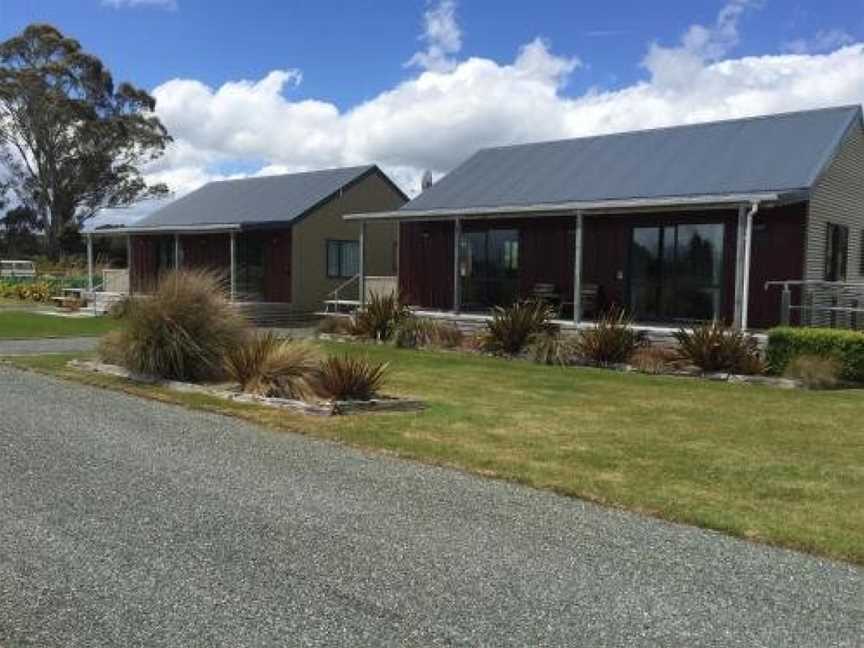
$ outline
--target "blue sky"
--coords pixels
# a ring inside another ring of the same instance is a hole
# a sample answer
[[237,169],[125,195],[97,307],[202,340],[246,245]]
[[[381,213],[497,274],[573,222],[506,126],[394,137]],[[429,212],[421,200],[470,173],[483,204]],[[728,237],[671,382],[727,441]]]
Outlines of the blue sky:
[[[343,109],[388,89],[407,76],[402,64],[417,50],[425,0],[375,0],[316,2],[297,0],[183,0],[114,4],[97,0],[1,0],[0,25],[4,39],[30,22],[46,20],[72,35],[108,63],[115,76],[151,89],[172,77],[193,78],[215,87],[229,80],[259,78],[272,69],[302,68],[305,80],[292,96],[325,98]],[[539,36],[547,39],[558,54],[579,56],[589,65],[571,80],[566,92],[573,95],[593,86],[616,87],[647,76],[639,64],[649,42],[673,43],[690,24],[711,22],[723,3],[711,0],[609,0],[605,1],[539,0],[535,2],[472,0],[459,4],[458,17],[463,33],[463,56],[480,56],[502,61],[510,59],[519,46]],[[767,0],[743,20],[739,55],[776,52],[792,41],[811,38],[819,32],[841,29],[858,41],[864,34],[864,0],[831,0],[813,1]]]
[[198,0],[0,0],[0,36],[6,38],[34,20],[52,23],[106,61],[117,80],[128,80],[155,93],[159,115],[177,141],[166,156],[145,170],[151,179],[168,182],[179,195],[213,178],[377,162],[411,193],[424,169],[443,174],[479,147],[864,101],[864,0],[785,1],[781,0],[638,0],[509,2],[500,0],[356,0],[349,2]]

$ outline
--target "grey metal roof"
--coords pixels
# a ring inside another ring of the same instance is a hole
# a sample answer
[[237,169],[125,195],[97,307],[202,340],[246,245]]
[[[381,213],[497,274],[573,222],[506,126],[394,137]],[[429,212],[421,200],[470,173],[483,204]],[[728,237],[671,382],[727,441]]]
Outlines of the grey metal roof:
[[338,191],[370,171],[377,169],[374,165],[362,166],[280,175],[211,182],[163,207],[135,224],[135,228],[157,228],[237,224],[262,224],[294,221]]
[[845,133],[856,120],[861,121],[861,106],[850,106],[557,141],[483,149],[399,210],[403,212],[554,204],[595,201],[633,200],[692,196],[794,192],[809,189],[832,158]]

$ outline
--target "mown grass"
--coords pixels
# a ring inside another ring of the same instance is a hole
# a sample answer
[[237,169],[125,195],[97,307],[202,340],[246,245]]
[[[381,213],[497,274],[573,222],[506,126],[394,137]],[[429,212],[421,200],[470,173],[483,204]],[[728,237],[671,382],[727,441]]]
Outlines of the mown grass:
[[87,318],[61,317],[20,310],[5,310],[0,312],[0,339],[20,339],[31,338],[91,336],[101,335],[117,327],[118,321],[109,317]]
[[330,352],[367,354],[374,360],[391,362],[390,393],[421,396],[431,405],[427,412],[318,419],[200,396],[185,395],[105,377],[81,374],[65,368],[65,356],[18,358],[15,363],[84,382],[197,408],[224,413],[285,430],[294,431],[509,480],[681,522],[716,529],[733,535],[864,564],[864,393],[857,391],[805,392],[707,382],[690,379],[623,374],[602,370],[563,368],[449,353],[398,350],[391,347],[331,343],[322,345]]

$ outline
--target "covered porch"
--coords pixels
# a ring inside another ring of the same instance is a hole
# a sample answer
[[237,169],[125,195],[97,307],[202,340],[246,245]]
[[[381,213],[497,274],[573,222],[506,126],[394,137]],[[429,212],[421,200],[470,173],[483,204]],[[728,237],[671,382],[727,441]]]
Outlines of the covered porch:
[[255,319],[283,319],[292,315],[291,228],[243,228],[239,225],[156,228],[118,228],[87,233],[88,289],[94,298],[112,288],[103,281],[100,285],[94,273],[93,240],[95,236],[124,237],[126,241],[127,261],[125,285],[127,294],[146,294],[154,289],[161,275],[166,272],[183,268],[212,270],[223,278],[228,299]]
[[614,307],[625,308],[648,333],[660,335],[695,322],[717,319],[742,329],[764,329],[779,323],[781,310],[780,293],[764,291],[764,282],[802,276],[806,202],[772,194],[667,199],[489,210],[465,210],[460,213],[414,214],[407,212],[348,216],[363,223],[376,219],[400,220],[399,291],[420,311],[439,317],[456,316],[462,324],[487,318],[491,307],[527,298],[544,299],[554,306],[564,329],[590,325],[600,314]]

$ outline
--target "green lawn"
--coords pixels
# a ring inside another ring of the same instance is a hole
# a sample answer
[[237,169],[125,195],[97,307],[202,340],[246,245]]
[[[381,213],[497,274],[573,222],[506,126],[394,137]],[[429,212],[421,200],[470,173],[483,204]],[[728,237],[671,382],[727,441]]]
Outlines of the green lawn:
[[100,335],[117,327],[117,321],[109,317],[91,318],[75,318],[54,316],[25,311],[11,310],[0,310],[0,339],[21,338],[66,337]]
[[428,462],[453,466],[486,476],[502,478],[668,519],[715,529],[745,538],[790,547],[864,564],[864,391],[803,392],[675,378],[623,374],[602,370],[548,367],[528,363],[454,354],[397,350],[392,348],[331,343],[323,345],[330,351],[361,353],[392,364],[389,392],[423,397],[432,405],[427,412],[319,419],[198,396],[183,395],[107,377],[76,374],[62,367],[67,358],[29,358],[15,361],[87,382],[190,406],[223,412],[279,428],[337,440]]

